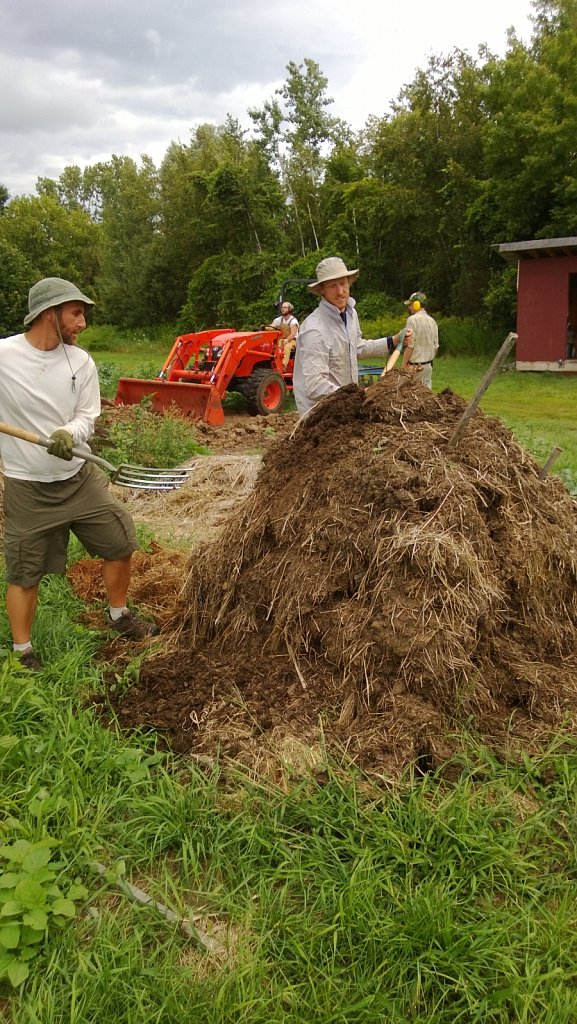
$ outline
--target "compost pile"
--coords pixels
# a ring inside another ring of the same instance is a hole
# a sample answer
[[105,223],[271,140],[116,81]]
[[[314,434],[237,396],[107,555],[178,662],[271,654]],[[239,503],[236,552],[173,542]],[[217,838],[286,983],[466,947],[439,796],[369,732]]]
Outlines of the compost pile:
[[254,489],[233,512],[216,538],[193,551],[177,620],[183,624],[171,648],[144,661],[139,681],[116,708],[121,725],[156,729],[173,749],[198,757],[229,756],[248,764],[296,751],[313,763],[322,745],[370,772],[393,774],[411,762],[427,770],[458,751],[464,732],[470,730],[502,756],[539,747],[554,731],[575,729],[577,703],[577,520],[575,502],[558,478],[538,476],[540,468],[499,421],[477,412],[454,447],[446,444],[466,405],[450,391],[435,395],[406,373],[394,372],[366,390],[351,385],[325,400],[267,452]]

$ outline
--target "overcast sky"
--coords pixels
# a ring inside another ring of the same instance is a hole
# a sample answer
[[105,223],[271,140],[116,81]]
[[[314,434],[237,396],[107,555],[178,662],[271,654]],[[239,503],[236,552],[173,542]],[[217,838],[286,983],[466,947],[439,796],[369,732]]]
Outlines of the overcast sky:
[[285,4],[268,0],[85,0],[0,0],[0,181],[12,196],[33,192],[38,175],[57,178],[68,164],[84,166],[118,155],[148,155],[159,165],[171,141],[187,142],[196,125],[205,121],[222,124],[229,112],[248,128],[247,108],[261,105],[286,78],[286,63],[314,59],[329,80],[328,93],[335,101],[329,111],[359,130],[369,115],[382,116],[418,67],[425,67],[430,54],[448,54],[455,46],[475,55],[482,42],[499,55],[505,53],[509,26],[526,43],[531,37],[532,0],[488,0],[467,5],[463,0],[414,0],[410,4],[371,0],[292,0]]

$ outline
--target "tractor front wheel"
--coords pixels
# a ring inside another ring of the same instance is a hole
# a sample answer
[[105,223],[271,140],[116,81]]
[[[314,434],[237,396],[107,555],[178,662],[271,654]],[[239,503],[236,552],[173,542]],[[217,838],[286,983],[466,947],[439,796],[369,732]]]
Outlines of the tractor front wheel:
[[286,395],[286,387],[283,377],[278,373],[265,367],[256,367],[250,376],[243,383],[242,392],[246,400],[249,412],[254,415],[266,415],[279,412],[284,402]]

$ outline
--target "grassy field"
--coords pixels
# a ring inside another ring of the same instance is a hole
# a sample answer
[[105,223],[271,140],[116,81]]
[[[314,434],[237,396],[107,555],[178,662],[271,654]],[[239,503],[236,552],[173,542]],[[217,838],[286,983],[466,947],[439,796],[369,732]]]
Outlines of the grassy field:
[[[559,741],[543,754],[504,766],[466,735],[456,783],[429,774],[378,783],[326,760],[321,772],[300,779],[288,772],[276,783],[258,782],[216,764],[202,768],[158,750],[153,735],[125,737],[99,724],[90,698],[102,690],[105,667],[97,657],[105,636],[80,624],[83,609],[64,578],[43,580],[34,640],[48,667],[40,678],[21,670],[11,654],[5,613],[0,611],[3,647],[0,665],[0,976],[0,1021],[5,1024],[411,1024],[570,1024],[577,1022],[577,745]],[[567,472],[577,472],[572,416],[574,382],[555,376],[520,375],[506,371],[492,384],[482,408],[504,419],[539,457],[557,443],[564,447]],[[483,361],[445,358],[435,364],[435,385],[470,397],[487,368]],[[125,885],[128,880],[190,924],[188,936],[160,910],[134,901]],[[137,660],[114,680],[120,691],[137,678]],[[111,351],[94,352],[98,362],[111,363]],[[146,360],[139,351],[123,372]],[[73,544],[71,560],[82,554]]]
[[[577,490],[577,420],[575,413],[577,382],[573,377],[550,373],[518,373],[508,368],[497,375],[481,401],[481,410],[498,417],[509,426],[521,443],[543,463],[555,445],[564,451],[555,465],[555,472],[562,476],[571,490]],[[481,360],[452,357],[443,357],[435,362],[434,387],[437,391],[447,387],[469,400],[490,365]]]
[[[157,1024],[251,1022],[262,1024],[372,1024],[376,1022],[573,1024],[577,1017],[576,847],[577,749],[550,750],[515,767],[499,765],[469,737],[459,782],[449,786],[433,775],[380,786],[328,763],[322,775],[273,786],[214,769],[204,771],[160,753],[146,737],[125,739],[99,727],[84,698],[99,685],[99,670],[91,659],[99,637],[71,625],[80,611],[60,579],[44,592],[38,641],[60,652],[41,681],[21,671],[6,657],[0,675],[2,858],[3,933],[16,987],[0,986],[0,1016],[13,1024]],[[53,914],[40,943],[31,947],[6,930],[43,906],[46,870],[51,868],[60,891],[74,906],[65,916]],[[117,890],[126,878],[201,931],[198,941],[190,940],[153,907],[143,907]],[[21,907],[7,904],[18,849],[23,849]],[[201,940],[209,931],[215,945],[209,952]],[[38,857],[49,842],[50,859]]]

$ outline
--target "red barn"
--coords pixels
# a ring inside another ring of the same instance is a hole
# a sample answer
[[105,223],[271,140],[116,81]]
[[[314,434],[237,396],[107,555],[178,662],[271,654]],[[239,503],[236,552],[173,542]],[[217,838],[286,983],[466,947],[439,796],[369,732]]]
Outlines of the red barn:
[[494,248],[506,261],[517,265],[517,321],[516,370],[542,370],[568,372],[577,372],[577,237],[568,237],[497,244]]

